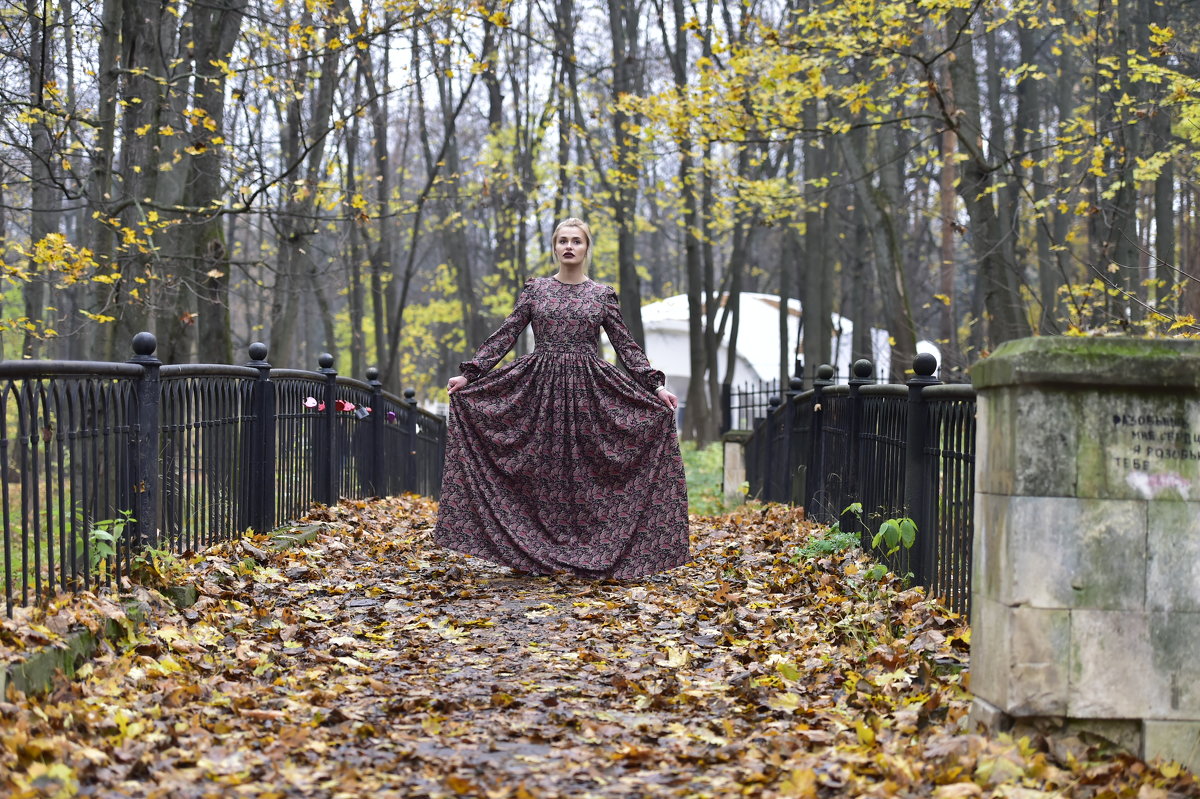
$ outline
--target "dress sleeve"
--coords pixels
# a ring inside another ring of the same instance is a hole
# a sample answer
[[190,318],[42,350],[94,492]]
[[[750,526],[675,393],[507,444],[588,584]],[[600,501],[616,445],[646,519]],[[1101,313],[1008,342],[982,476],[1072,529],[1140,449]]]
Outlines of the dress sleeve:
[[661,371],[652,368],[644,351],[637,343],[624,324],[617,295],[614,289],[606,286],[604,299],[605,313],[602,325],[620,360],[636,381],[652,393],[665,384],[665,374]]
[[473,382],[492,368],[506,355],[531,319],[533,277],[526,282],[517,300],[514,309],[501,325],[478,349],[472,359],[460,363],[460,373]]

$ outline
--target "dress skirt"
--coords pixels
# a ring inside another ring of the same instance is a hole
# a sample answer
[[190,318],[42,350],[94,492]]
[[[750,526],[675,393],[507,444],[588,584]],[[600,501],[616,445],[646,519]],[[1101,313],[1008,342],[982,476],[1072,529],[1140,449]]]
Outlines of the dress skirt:
[[[437,544],[519,570],[542,574],[565,572],[585,577],[635,578],[681,565],[689,559],[686,482],[676,434],[674,413],[650,389],[663,382],[624,328],[612,289],[597,283],[565,284],[548,277],[528,282],[511,317],[462,369],[471,382],[451,396],[441,499],[434,539]],[[509,349],[525,323],[532,321],[538,342],[535,351],[491,372],[487,371]],[[634,377],[629,376],[599,356],[597,343],[602,326]]]

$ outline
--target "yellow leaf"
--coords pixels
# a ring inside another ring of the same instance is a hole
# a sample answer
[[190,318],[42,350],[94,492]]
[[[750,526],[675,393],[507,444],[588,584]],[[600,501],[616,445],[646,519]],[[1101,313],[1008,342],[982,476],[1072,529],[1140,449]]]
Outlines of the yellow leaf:
[[855,727],[859,741],[863,744],[869,746],[875,744],[875,732],[867,725],[861,721],[855,721]]
[[156,661],[147,668],[147,672],[161,676],[165,676],[183,671],[183,667],[175,658],[170,655],[166,655]]
[[686,666],[690,659],[690,653],[685,650],[681,650],[673,647],[667,647],[667,657],[664,659],[658,659],[655,661],[656,665],[671,668],[681,668]]
[[933,799],[971,799],[982,796],[982,790],[979,786],[972,782],[964,782],[938,786],[933,793]]
[[801,696],[790,692],[785,693],[777,693],[767,702],[767,706],[773,709],[789,713],[795,712],[801,705]]
[[784,679],[791,681],[796,681],[800,679],[802,675],[798,669],[793,664],[782,661],[776,664],[776,669]]
[[154,631],[153,635],[168,643],[178,639],[181,637],[181,633],[177,628],[169,626],[163,626]]
[[812,768],[793,770],[788,777],[779,786],[780,795],[788,797],[797,797],[801,799],[814,799],[817,795],[816,774]]
[[475,794],[479,791],[474,784],[468,780],[457,776],[449,776],[446,782],[447,786],[456,793],[461,795],[466,794]]
[[42,763],[34,763],[29,768],[28,774],[30,787],[34,789],[33,793],[27,794],[32,796],[49,797],[53,799],[67,799],[77,795],[79,788],[74,772],[68,765],[61,763],[46,764]]

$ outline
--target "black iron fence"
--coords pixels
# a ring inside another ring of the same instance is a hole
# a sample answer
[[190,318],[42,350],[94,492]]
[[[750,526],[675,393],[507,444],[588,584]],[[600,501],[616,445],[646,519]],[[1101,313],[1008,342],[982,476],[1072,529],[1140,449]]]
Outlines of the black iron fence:
[[771,398],[779,396],[780,388],[778,379],[772,379],[756,382],[746,382],[738,386],[722,385],[722,417],[721,432],[750,429],[755,419],[765,416]]
[[246,366],[204,364],[164,365],[153,355],[157,341],[147,332],[133,337],[134,356],[126,363],[47,361],[0,361],[0,392],[5,424],[0,434],[0,462],[4,468],[2,578],[6,612],[64,590],[77,590],[121,579],[147,547],[178,553],[195,551],[247,529],[268,530],[319,503],[412,491],[437,497],[444,454],[445,421],[417,407],[410,388],[402,399],[383,390],[376,369],[368,370],[365,382],[336,374],[332,356],[322,354],[316,371],[271,368],[264,344],[252,344]]
[[[821,365],[813,389],[772,398],[768,412],[756,420],[745,446],[746,471],[752,498],[805,506],[808,517],[860,532],[865,549],[885,519],[909,517],[919,530],[913,548],[902,548],[888,560],[896,573],[912,573],[915,581],[959,611],[966,612],[969,606],[973,510],[975,434],[975,391],[968,385],[946,385],[932,377],[937,361],[924,354],[913,363],[916,376],[903,385],[874,385],[872,364],[865,359],[856,362],[848,385],[833,385],[833,368]],[[861,514],[846,510],[856,503],[861,504]]]

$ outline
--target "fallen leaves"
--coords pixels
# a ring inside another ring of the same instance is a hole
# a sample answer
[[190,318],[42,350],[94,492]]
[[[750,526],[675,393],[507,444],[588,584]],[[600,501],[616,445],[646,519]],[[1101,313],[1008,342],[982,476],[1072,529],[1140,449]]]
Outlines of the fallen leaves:
[[[432,547],[427,535],[436,509],[429,500],[410,496],[320,509],[283,536],[228,542],[201,554],[185,576],[201,594],[195,606],[179,612],[150,590],[139,594],[148,620],[45,698],[11,695],[0,706],[0,789],[16,797],[95,795],[118,797],[478,797],[490,799],[683,796],[874,797],[1079,796],[1181,797],[1197,794],[1195,777],[1169,764],[1149,765],[1081,739],[990,739],[966,733],[969,632],[958,618],[891,579],[871,581],[859,550],[798,558],[796,552],[822,533],[795,510],[774,506],[744,508],[726,517],[694,518],[695,562],[669,573],[627,583],[515,576],[506,569]],[[77,623],[98,624],[120,607],[106,598],[87,595],[12,621],[0,633],[0,643],[19,651]]]

